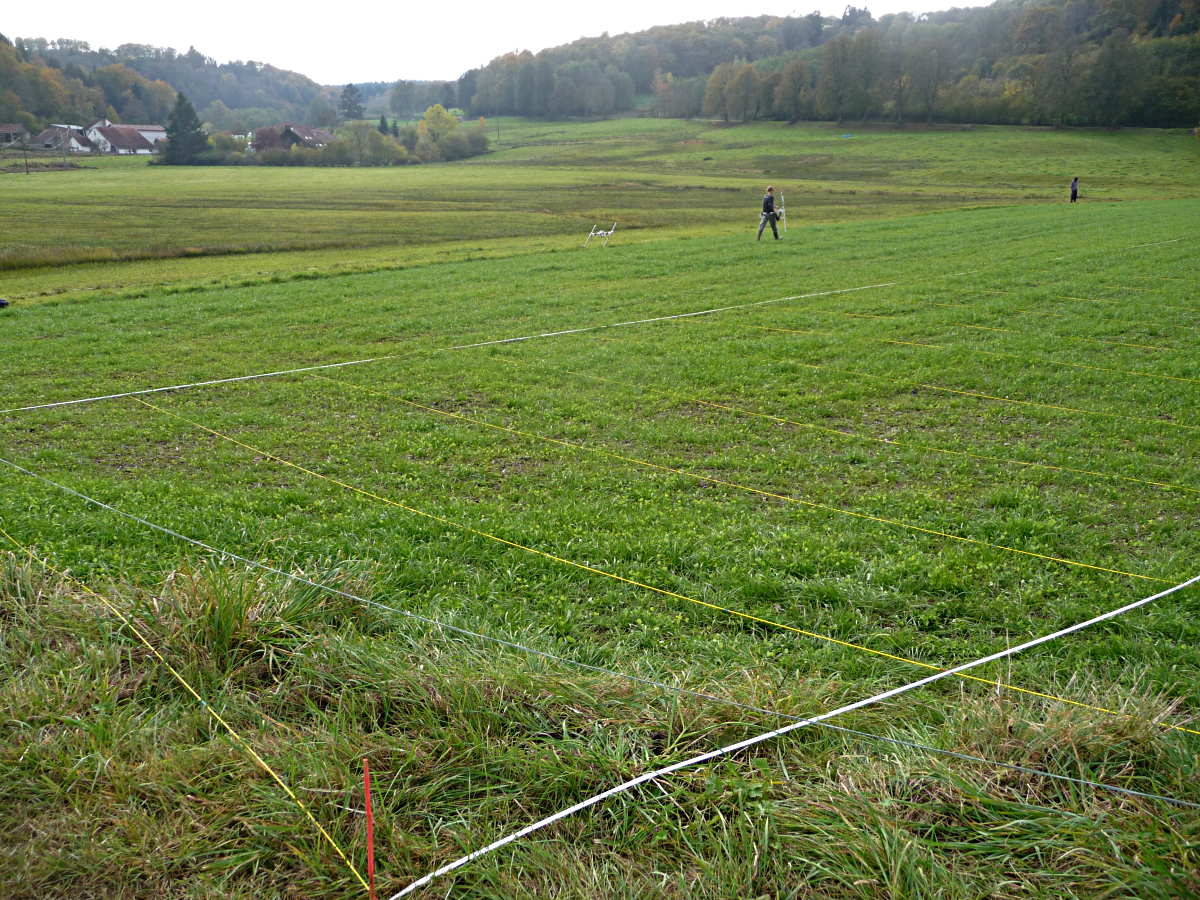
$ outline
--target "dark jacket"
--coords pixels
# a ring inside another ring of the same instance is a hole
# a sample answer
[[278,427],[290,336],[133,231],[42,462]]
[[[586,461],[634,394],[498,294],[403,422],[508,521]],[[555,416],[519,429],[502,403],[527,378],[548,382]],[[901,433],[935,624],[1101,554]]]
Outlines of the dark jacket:
[[775,211],[774,207],[775,199],[773,194],[768,194],[764,196],[762,206],[762,212],[765,214],[773,214]]

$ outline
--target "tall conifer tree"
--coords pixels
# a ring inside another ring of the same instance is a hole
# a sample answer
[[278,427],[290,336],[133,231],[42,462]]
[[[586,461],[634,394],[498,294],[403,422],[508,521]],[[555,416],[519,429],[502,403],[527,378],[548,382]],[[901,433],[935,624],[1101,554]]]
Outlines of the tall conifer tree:
[[174,108],[170,114],[166,130],[167,138],[167,146],[163,153],[163,162],[167,164],[185,165],[194,163],[199,154],[208,149],[208,138],[194,108],[183,93],[178,93]]

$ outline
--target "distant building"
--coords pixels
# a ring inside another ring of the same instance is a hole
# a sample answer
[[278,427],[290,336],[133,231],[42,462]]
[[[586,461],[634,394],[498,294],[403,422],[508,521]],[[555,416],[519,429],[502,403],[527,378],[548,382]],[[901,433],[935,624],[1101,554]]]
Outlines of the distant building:
[[30,146],[46,149],[63,150],[75,153],[85,153],[94,152],[97,148],[87,137],[83,127],[66,124],[52,124],[31,140]]
[[[99,152],[123,155],[146,155],[154,153],[156,149],[155,143],[145,137],[140,129],[147,128],[158,128],[156,126],[118,125],[102,118],[85,129],[85,136]],[[165,128],[161,135],[165,140]]]
[[158,150],[158,143],[165,143],[167,139],[166,130],[165,126],[155,125],[132,124],[128,126],[135,129],[152,145]]
[[282,123],[278,125],[257,129],[254,134],[253,149],[264,150],[277,148],[289,149],[297,145],[311,149],[321,149],[335,139],[329,131],[291,123]]
[[0,145],[17,144],[21,144],[28,140],[30,136],[28,131],[23,125],[11,123],[0,124]]

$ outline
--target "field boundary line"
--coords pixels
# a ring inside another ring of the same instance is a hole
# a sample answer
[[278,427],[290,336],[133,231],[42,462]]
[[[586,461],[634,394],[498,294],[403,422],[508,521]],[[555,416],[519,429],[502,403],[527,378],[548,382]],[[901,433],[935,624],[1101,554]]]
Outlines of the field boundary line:
[[369,889],[368,884],[340,846],[315,817],[308,807],[282,778],[229,723],[221,714],[217,712],[179,672],[141,631],[133,621],[105,596],[95,591],[83,582],[36,555],[34,551],[20,542],[0,526],[0,534],[44,568],[75,585],[104,604],[121,622],[150,652],[169,673],[197,702],[204,711],[222,727],[251,759],[274,780],[333,849],[364,889]]
[[1173,583],[1166,579],[1085,563],[1079,561],[992,543],[884,517],[842,508],[750,486],[708,475],[700,474],[601,448],[504,426],[408,400],[394,393],[321,376],[313,376],[340,385],[353,388],[418,409],[526,438],[547,442],[612,458],[636,465],[769,498],[803,505],[811,508],[884,524],[980,546],[1098,571],[1167,584]]
[[552,824],[644,783],[669,775],[675,772],[764,742],[911,691],[947,677],[1005,658],[1122,615],[1200,581],[1199,574],[1160,592],[1059,630],[937,673],[768,732],[727,745],[643,774],[572,805],[470,853],[417,879],[388,899],[395,900],[491,852]]
[[[1,457],[1,462],[32,478],[92,505],[199,548],[220,559],[232,559],[247,566],[347,599],[451,632],[496,644],[570,667],[614,677],[679,695],[684,695],[748,711],[799,721],[804,717],[735,700],[562,656],[508,639],[450,624],[398,607],[388,605],[217,547],[111,505],[39,474]],[[1179,806],[1200,809],[1200,803],[1043,770],[907,740],[821,722],[822,727],[845,734],[947,756],[983,765],[994,766],[1046,778],[1068,782],[1121,794],[1160,801]]]
[[499,355],[492,357],[519,367],[541,368],[661,396],[670,400],[694,403],[742,415],[764,419],[864,441],[876,442],[898,447],[1026,467],[1115,479],[1172,490],[1200,493],[1200,489],[1174,483],[1152,481],[1114,473],[1103,472],[995,456],[906,442],[787,418],[776,415],[672,392],[608,378],[581,371],[550,366],[540,361],[536,364]]
[[592,325],[579,328],[422,350],[415,350],[410,353],[394,354],[259,373],[79,398],[4,409],[0,409],[0,415],[46,409],[181,390],[282,376],[394,360],[422,352],[435,353],[517,342],[636,325],[701,316],[732,310],[891,286],[899,282],[888,282],[848,288],[836,289],[758,301],[724,307],[622,322]]
[[[361,495],[407,511],[447,526],[553,561],[619,582],[745,619],[891,660],[943,672],[942,667],[780,623],[632,579],[543,551],[411,506],[320,473],[289,461],[177,414],[155,407],[147,401],[138,399],[140,403],[248,450],[257,455],[334,484]],[[1117,711],[1017,686],[971,675],[963,675],[959,677],[1028,695],[1056,701],[1113,715],[1122,715]],[[1172,730],[1193,731],[1183,726],[1164,725]],[[1155,579],[1148,576],[1133,576],[1144,579],[1170,583],[1164,579]]]

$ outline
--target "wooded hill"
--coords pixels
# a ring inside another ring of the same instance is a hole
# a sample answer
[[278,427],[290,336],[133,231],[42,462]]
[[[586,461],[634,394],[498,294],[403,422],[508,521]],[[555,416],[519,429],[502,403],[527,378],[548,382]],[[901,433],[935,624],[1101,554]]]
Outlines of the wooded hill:
[[243,130],[284,120],[311,121],[318,125],[331,124],[337,117],[333,102],[322,87],[305,76],[255,61],[220,63],[191,48],[186,53],[139,44],[123,44],[115,50],[92,50],[87,42],[73,40],[17,39],[11,43],[0,35],[0,121],[22,123],[31,128],[52,120],[82,123],[105,115],[114,121],[164,122],[172,106],[176,90],[187,95],[204,120],[220,129]]
[[507,54],[459,77],[459,102],[474,113],[563,116],[608,114],[630,108],[636,94],[654,93],[654,111],[665,116],[719,115],[732,120],[763,118],[889,119],[1032,124],[1194,126],[1200,118],[1200,0],[1002,0],[987,8],[957,9],[916,17],[902,13],[875,20],[867,10],[849,7],[839,19],[818,16],[730,18],[660,27],[637,33],[584,39],[537,53]]

